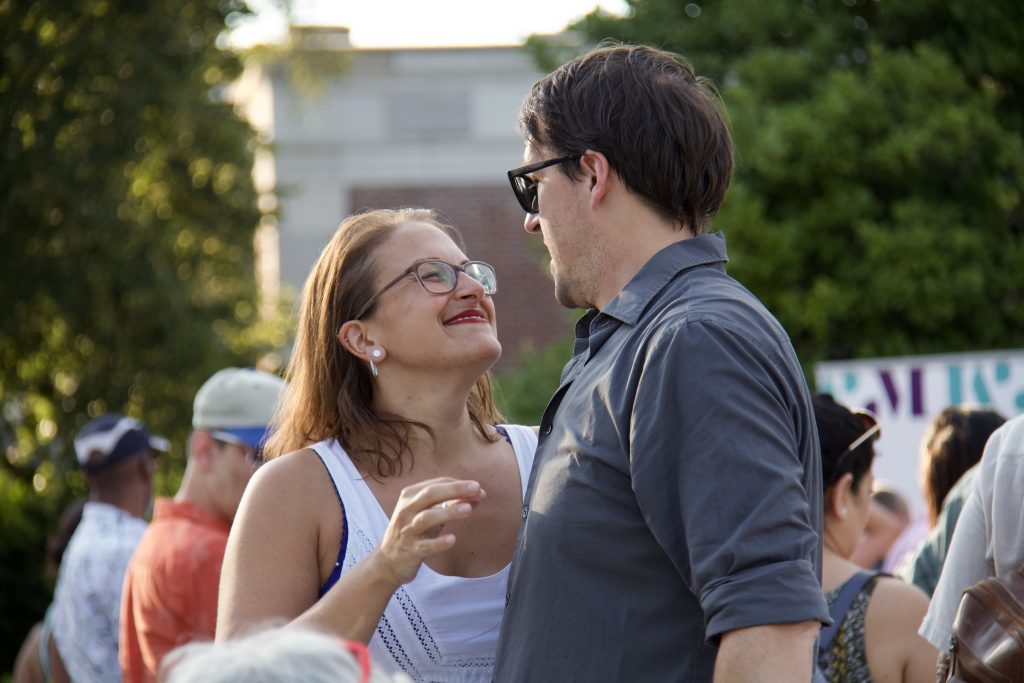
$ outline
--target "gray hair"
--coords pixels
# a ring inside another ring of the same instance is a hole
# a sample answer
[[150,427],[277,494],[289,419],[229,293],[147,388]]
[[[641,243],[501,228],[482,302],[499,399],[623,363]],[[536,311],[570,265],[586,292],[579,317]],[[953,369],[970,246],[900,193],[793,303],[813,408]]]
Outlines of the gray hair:
[[[359,683],[361,679],[360,664],[339,638],[303,628],[289,626],[267,629],[222,642],[193,642],[176,649],[162,661],[159,680],[166,683]],[[401,674],[386,674],[373,666],[369,683],[409,683],[409,679]]]

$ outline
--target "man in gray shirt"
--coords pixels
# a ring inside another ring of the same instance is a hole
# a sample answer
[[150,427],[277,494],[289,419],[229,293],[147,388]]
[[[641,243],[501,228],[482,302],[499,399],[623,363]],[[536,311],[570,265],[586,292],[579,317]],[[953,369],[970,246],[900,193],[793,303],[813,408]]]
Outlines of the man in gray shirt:
[[526,139],[525,167],[508,172],[515,194],[526,212],[525,230],[541,234],[550,253],[556,298],[565,306],[589,308],[577,325],[575,350],[540,424],[540,439],[510,581],[494,681],[810,681],[817,630],[829,617],[820,586],[822,509],[820,459],[810,398],[797,357],[783,329],[754,296],[725,274],[725,239],[706,230],[724,198],[732,172],[732,141],[717,97],[676,55],[640,46],[600,48],[566,64],[536,84],[521,110],[520,125]]

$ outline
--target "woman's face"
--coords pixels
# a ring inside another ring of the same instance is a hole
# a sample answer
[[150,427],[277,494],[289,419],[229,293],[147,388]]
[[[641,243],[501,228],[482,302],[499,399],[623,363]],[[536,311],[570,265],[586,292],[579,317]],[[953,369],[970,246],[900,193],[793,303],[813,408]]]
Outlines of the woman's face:
[[[371,314],[362,318],[371,338],[386,354],[383,365],[391,364],[413,369],[478,368],[481,375],[501,356],[501,346],[497,339],[495,310],[491,296],[487,295],[482,285],[465,273],[457,271],[457,282],[453,291],[443,294],[428,293],[412,273],[380,295]],[[400,225],[374,255],[377,273],[374,291],[378,291],[415,262],[424,259],[434,259],[458,266],[469,260],[448,235],[430,223],[412,222]]]

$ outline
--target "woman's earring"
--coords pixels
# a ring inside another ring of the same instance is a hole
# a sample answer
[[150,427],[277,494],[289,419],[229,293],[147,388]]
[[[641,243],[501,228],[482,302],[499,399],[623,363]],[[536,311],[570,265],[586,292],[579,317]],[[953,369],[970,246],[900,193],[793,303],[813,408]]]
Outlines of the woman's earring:
[[848,513],[848,509],[845,506],[840,508],[840,512],[841,516],[845,518],[845,517]]
[[374,349],[371,354],[371,357],[369,361],[372,376],[376,379],[379,375],[379,371],[378,367],[375,362],[375,360],[379,360],[382,356],[382,353],[380,349]]

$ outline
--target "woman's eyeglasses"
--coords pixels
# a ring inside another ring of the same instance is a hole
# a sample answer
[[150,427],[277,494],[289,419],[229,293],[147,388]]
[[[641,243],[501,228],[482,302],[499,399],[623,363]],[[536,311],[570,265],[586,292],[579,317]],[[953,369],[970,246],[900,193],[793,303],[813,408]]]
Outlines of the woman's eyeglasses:
[[542,169],[569,161],[579,159],[583,154],[574,154],[534,163],[511,170],[507,172],[513,191],[521,207],[528,213],[534,214],[539,212],[539,206],[537,192],[537,181],[529,177],[530,174]]
[[468,261],[460,265],[453,265],[443,261],[431,259],[418,260],[372,296],[353,319],[357,320],[362,318],[380,296],[411,274],[427,292],[440,295],[450,293],[456,288],[458,281],[458,273],[462,272],[483,286],[485,295],[494,295],[497,290],[496,275],[493,267],[486,263],[478,261]]
[[868,410],[851,410],[860,419],[864,432],[847,447],[836,459],[836,467],[845,458],[866,442],[870,440],[877,440],[881,435],[881,426],[876,416]]

